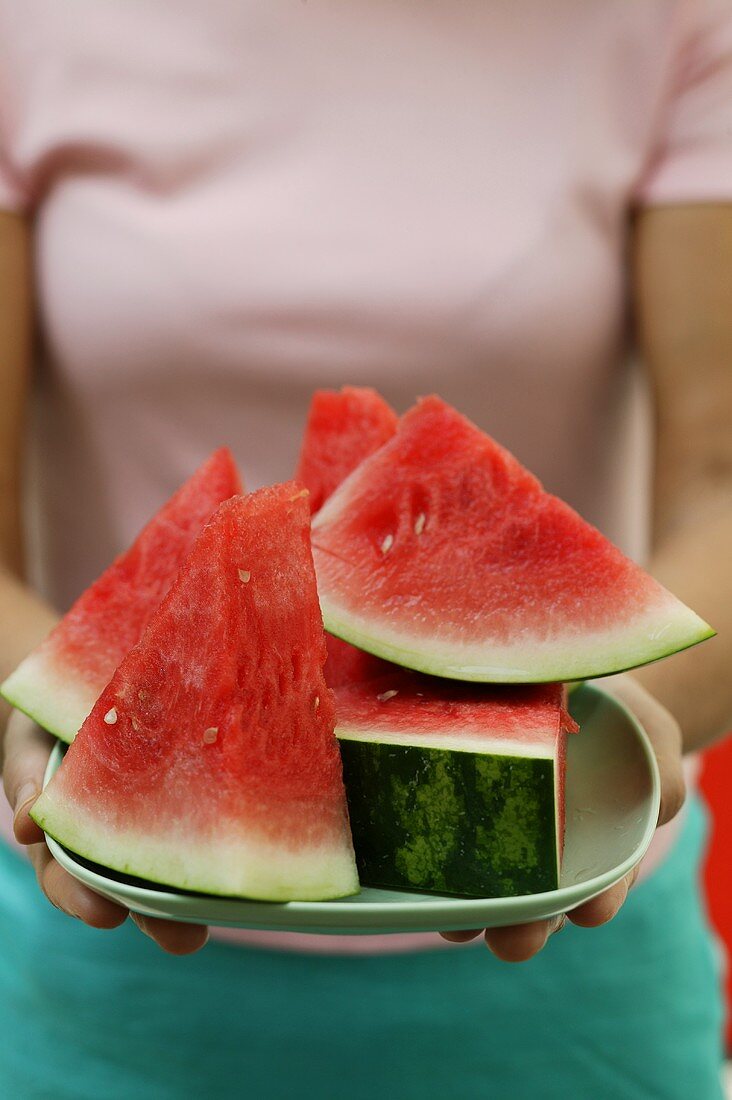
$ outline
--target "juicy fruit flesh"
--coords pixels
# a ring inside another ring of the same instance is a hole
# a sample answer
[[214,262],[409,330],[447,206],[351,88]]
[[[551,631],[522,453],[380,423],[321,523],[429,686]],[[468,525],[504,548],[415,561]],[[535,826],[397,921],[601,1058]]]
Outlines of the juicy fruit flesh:
[[328,686],[334,689],[346,684],[367,681],[383,675],[393,668],[388,663],[329,634],[326,639],[328,654],[324,672]]
[[[356,469],[313,520],[313,544],[326,628],[346,640],[387,659],[439,675],[500,681],[563,680],[597,675],[652,660],[709,636],[711,629],[561,501],[550,495],[514,458],[438,398],[426,399],[404,417],[394,439]],[[626,642],[630,660],[622,664]]]
[[73,607],[63,621],[63,630],[56,630],[55,649],[59,660],[69,665],[84,682],[92,684],[108,681],[122,656],[138,641],[153,611],[160,603],[203,525],[222,501],[241,492],[241,484],[230,454],[224,450],[218,452],[182,487],[148,526],[128,551],[121,555]]
[[71,740],[122,659],[139,640],[154,610],[158,607],[205,522],[221,502],[241,492],[241,483],[231,453],[224,447],[212,455],[174,494],[136,539],[80,597],[39,648],[26,659],[2,687],[10,701],[64,740]]
[[[360,463],[393,436],[398,422],[396,414],[375,390],[367,388],[344,387],[340,392],[317,391],[312,399],[296,477],[310,492],[311,511],[315,513],[342,482]],[[385,669],[385,663],[329,634],[327,639],[328,657],[325,669],[326,680],[332,688],[344,683],[371,678]]]
[[436,679],[399,670],[366,683],[350,684],[336,689],[337,733],[339,737],[388,740],[394,743],[455,748],[461,747],[466,751],[480,751],[484,744],[500,746],[509,754],[532,752],[553,754],[560,731],[576,731],[577,727],[564,708],[562,685],[555,684],[514,687],[493,685],[486,687]]
[[[292,483],[227,502],[203,531],[183,570],[139,643],[123,661],[68,752],[64,763],[33,810],[37,821],[61,841],[92,860],[155,880],[213,892],[234,893],[245,884],[252,897],[313,896],[313,889],[335,896],[357,890],[334,721],[333,700],[323,678],[325,647],[308,538],[308,508],[304,493]],[[272,880],[251,886],[252,849],[270,854],[254,861],[271,869]],[[317,865],[337,867],[337,881],[313,886]],[[221,862],[219,851],[235,852],[238,844],[244,863]],[[70,836],[69,818],[87,823],[81,835]],[[192,883],[190,867],[200,867],[206,882]],[[132,850],[119,838],[141,838]],[[210,870],[218,865],[220,881],[212,883]],[[189,852],[182,866],[180,854],[183,844]]]
[[[486,624],[485,592],[492,594],[489,615],[491,637],[502,643],[515,637],[516,619],[542,625],[549,634],[553,618],[563,620],[581,613],[584,629],[602,628],[615,616],[619,602],[632,606],[648,604],[649,580],[639,569],[628,569],[628,561],[590,525],[574,523],[575,514],[562,502],[542,492],[538,482],[503,451],[483,444],[482,435],[462,421],[424,403],[410,425],[405,424],[392,456],[383,452],[369,467],[375,479],[351,490],[350,499],[339,510],[336,500],[314,522],[316,547],[326,554],[333,554],[336,534],[340,539],[343,564],[371,574],[371,583],[351,601],[364,610],[380,603],[387,612],[415,604],[409,627],[420,637],[436,630],[457,631],[466,642],[481,640]],[[586,580],[588,559],[594,565],[592,601],[584,601],[581,587]],[[651,597],[660,596],[660,586],[651,581]]]
[[371,388],[345,387],[340,392],[317,391],[312,399],[296,479],[309,490],[311,510],[315,514],[348,474],[394,435],[398,417],[380,395]]

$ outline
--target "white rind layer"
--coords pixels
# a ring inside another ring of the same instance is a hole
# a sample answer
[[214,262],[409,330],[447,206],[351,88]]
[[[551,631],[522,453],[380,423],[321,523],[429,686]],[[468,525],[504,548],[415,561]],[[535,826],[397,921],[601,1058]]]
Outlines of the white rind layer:
[[620,621],[610,629],[602,631],[571,630],[569,625],[560,638],[541,639],[524,632],[510,645],[487,642],[465,644],[457,639],[424,638],[391,627],[386,617],[367,619],[347,610],[328,594],[321,583],[320,601],[325,629],[353,645],[401,666],[428,674],[466,681],[512,683],[570,681],[608,675],[646,664],[701,642],[715,633],[701,618],[670,594],[635,619]]
[[71,743],[82,724],[93,708],[99,693],[85,684],[70,670],[64,674],[57,661],[52,660],[41,649],[29,655],[0,687],[0,693],[11,705],[25,713],[45,729],[67,743]]
[[556,739],[553,753],[545,740],[533,743],[508,739],[501,740],[481,735],[466,736],[454,731],[415,731],[411,733],[381,729],[367,730],[338,725],[335,732],[338,739],[370,743],[378,743],[482,754],[509,757],[521,757],[556,760]]
[[250,833],[233,840],[220,835],[208,839],[186,834],[179,827],[171,837],[152,836],[149,831],[132,828],[124,829],[88,814],[78,802],[54,797],[53,789],[47,788],[33,807],[32,817],[49,835],[78,855],[119,872],[184,890],[267,901],[321,901],[357,894],[360,888],[353,854],[347,844],[315,847],[293,851]]

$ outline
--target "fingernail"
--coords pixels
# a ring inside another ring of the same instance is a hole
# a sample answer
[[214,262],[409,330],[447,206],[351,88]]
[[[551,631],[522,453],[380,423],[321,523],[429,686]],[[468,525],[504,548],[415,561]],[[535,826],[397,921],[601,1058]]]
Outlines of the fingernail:
[[37,785],[30,781],[22,785],[16,794],[14,812],[14,819],[16,819],[20,813],[29,802],[35,800],[38,794]]
[[566,913],[561,915],[557,920],[555,926],[552,930],[550,934],[553,935],[561,931],[565,926],[567,922],[567,917]]

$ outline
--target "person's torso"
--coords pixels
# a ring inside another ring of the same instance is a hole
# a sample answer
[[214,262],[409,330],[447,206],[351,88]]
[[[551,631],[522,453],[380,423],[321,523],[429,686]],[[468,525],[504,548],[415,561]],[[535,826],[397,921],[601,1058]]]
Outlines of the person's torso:
[[292,474],[307,402],[313,387],[368,382],[403,409],[419,394],[437,390],[511,448],[557,492],[632,551],[626,446],[627,372],[623,369],[626,299],[624,256],[630,202],[654,141],[677,5],[667,0],[556,0],[550,4],[465,2],[340,4],[332,0],[177,5],[81,2],[71,14],[48,0],[36,0],[8,16],[15,42],[7,72],[12,153],[37,203],[37,274],[45,355],[38,381],[37,469],[44,529],[43,585],[64,606],[215,444],[232,444],[250,486]]

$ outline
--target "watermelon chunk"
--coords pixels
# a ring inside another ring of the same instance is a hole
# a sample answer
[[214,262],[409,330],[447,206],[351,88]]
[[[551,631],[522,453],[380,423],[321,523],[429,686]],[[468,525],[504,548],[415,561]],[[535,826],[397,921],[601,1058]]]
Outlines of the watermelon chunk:
[[310,493],[311,512],[316,513],[349,473],[393,436],[398,422],[397,415],[375,390],[363,387],[345,387],[339,392],[322,390],[315,393],[311,403],[296,478]]
[[158,607],[203,526],[220,503],[243,490],[232,454],[224,447],[213,454],[148,523],[128,550],[121,554],[81,596],[45,640],[18,667],[0,687],[0,693],[12,704],[59,738],[70,743],[122,659],[138,641],[154,610]]
[[[394,435],[398,421],[397,415],[374,389],[362,387],[344,387],[340,392],[317,390],[312,399],[296,477],[310,491],[311,511],[316,512],[342,481],[364,460]],[[327,638],[328,658],[325,668],[326,682],[332,687],[382,674],[389,669],[387,663],[328,634]]]
[[313,520],[313,545],[325,628],[352,644],[408,668],[460,680],[511,683],[587,679],[639,666],[700,642],[715,633],[705,622],[629,559],[566,504],[549,493],[515,458],[436,396],[424,399],[401,420],[396,436],[365,461],[344,482]]
[[481,897],[513,896],[558,888],[564,829],[564,776],[567,732],[577,728],[565,712],[562,685],[503,687],[459,684],[400,671],[365,684],[349,685],[336,691],[337,722],[359,878],[364,885]]
[[323,678],[325,647],[309,541],[309,512],[305,491],[292,482],[223,503],[204,529],[167,596],[152,617],[141,640],[122,661],[32,812],[45,831],[77,854],[125,873],[188,890],[275,901],[328,899],[357,892],[358,884],[347,816],[332,697]]

